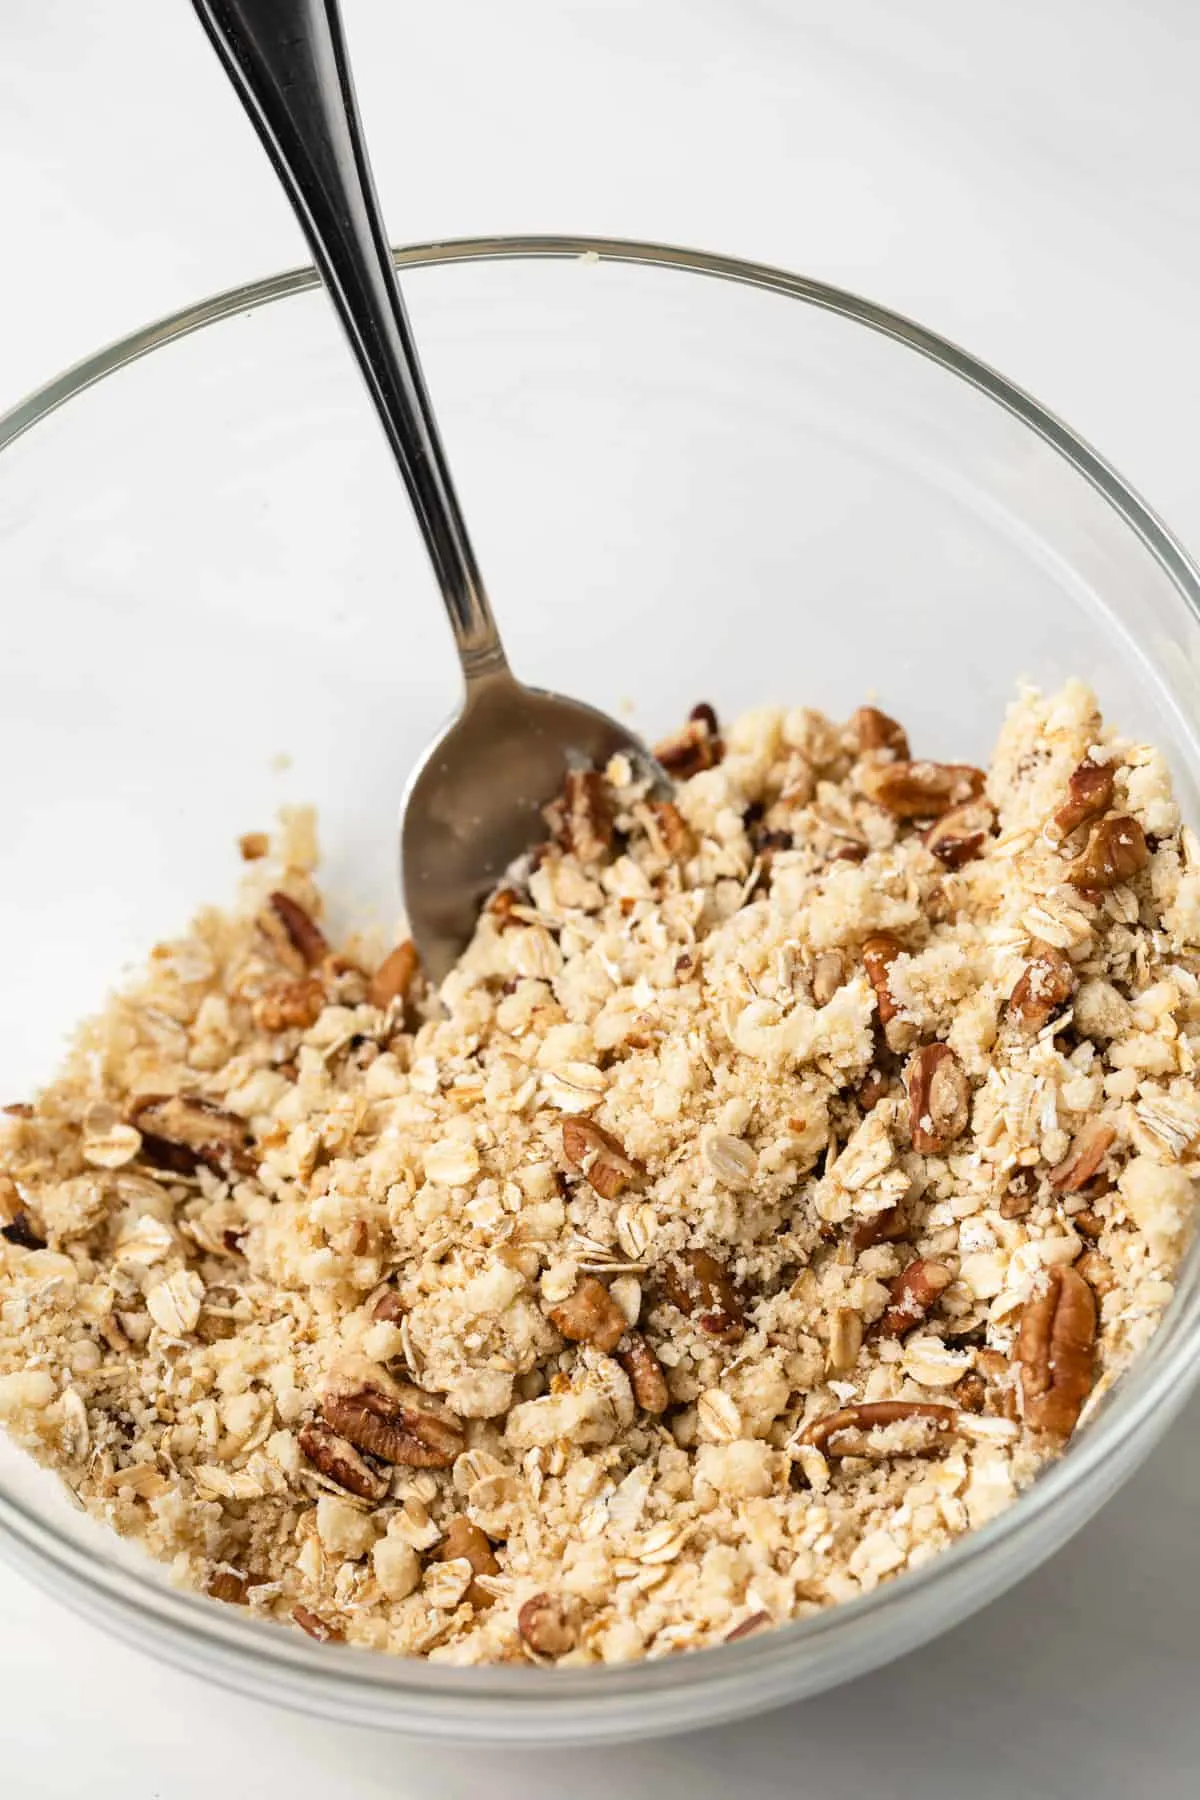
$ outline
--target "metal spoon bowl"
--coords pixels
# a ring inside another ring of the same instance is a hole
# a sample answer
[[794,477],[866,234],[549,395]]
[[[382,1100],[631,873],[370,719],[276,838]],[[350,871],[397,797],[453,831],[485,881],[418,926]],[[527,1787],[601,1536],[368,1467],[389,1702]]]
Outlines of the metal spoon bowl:
[[570,766],[600,766],[618,751],[642,762],[661,791],[670,785],[637,736],[583,702],[525,687],[510,671],[455,492],[396,275],[373,184],[336,0],[192,0],[195,8],[288,196],[351,345],[404,479],[446,607],[466,680],[460,715],[432,745],[407,786],[401,824],[401,878],[411,934],[427,974],[440,983],[470,939],[481,903],[513,861],[546,836],[541,808],[561,790]]

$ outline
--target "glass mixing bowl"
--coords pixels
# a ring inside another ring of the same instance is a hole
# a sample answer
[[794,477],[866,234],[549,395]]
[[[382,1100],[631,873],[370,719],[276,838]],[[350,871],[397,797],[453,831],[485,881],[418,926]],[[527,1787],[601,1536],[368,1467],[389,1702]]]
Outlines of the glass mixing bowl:
[[[516,669],[528,679],[628,713],[651,736],[706,698],[724,712],[768,700],[813,703],[843,716],[874,690],[930,756],[983,759],[1018,679],[1088,678],[1111,717],[1167,750],[1186,812],[1197,818],[1200,577],[1182,550],[1111,468],[1029,398],[943,340],[856,297],[768,268],[653,246],[572,239],[507,239],[412,248],[397,257],[467,514]],[[457,698],[457,668],[404,495],[325,298],[305,270],[226,294],[139,333],[57,380],[0,422],[0,587],[6,608],[0,746],[6,832],[0,934],[7,947],[0,1098],[14,1100],[52,1072],[64,1032],[155,939],[234,887],[236,833],[264,826],[284,799],[318,803],[334,908],[396,916],[396,810],[407,770]],[[1127,1478],[1180,1409],[1200,1367],[1200,1277],[1194,1253],[1154,1344],[1070,1450],[1013,1508],[933,1562],[855,1602],[728,1647],[633,1666],[576,1670],[443,1668],[319,1644],[170,1588],[161,1572],[73,1509],[56,1483],[9,1447],[0,1451],[0,1548],[64,1600],[142,1647],[239,1689],[341,1719],[461,1740],[540,1742],[628,1737],[718,1721],[826,1688],[916,1645],[996,1595],[1054,1550]]]

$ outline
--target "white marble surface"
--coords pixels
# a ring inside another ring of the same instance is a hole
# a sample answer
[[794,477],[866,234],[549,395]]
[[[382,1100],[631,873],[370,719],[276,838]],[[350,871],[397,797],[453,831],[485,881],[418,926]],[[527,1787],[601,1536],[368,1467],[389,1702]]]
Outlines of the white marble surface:
[[[1021,0],[994,9],[941,0],[625,0],[439,0],[436,6],[345,0],[383,199],[396,240],[511,230],[578,230],[690,242],[790,265],[868,293],[960,339],[1057,408],[1131,477],[1195,550],[1200,546],[1200,470],[1191,427],[1200,392],[1195,322],[1200,291],[1200,34],[1191,0]],[[535,1797],[778,1795],[941,1800],[1191,1795],[1200,1758],[1194,1498],[1200,1490],[1199,1405],[1139,1477],[1051,1566],[942,1642],[833,1696],[735,1728],[628,1750],[521,1756],[427,1749],[287,1715],[218,1692],[111,1643],[0,1566],[0,1777],[5,1795],[180,1800],[212,1795]],[[5,0],[0,12],[0,179],[5,256],[0,318],[0,408],[98,344],[204,293],[303,259],[299,236],[182,0]]]

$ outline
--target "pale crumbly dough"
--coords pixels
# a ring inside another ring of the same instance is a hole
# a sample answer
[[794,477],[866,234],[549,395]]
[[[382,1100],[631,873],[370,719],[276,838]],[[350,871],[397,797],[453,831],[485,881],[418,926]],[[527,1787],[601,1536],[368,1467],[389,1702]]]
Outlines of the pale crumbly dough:
[[[956,870],[931,855],[924,832],[864,794],[896,752],[809,711],[760,711],[740,720],[678,787],[676,815],[654,810],[624,763],[606,771],[616,839],[565,829],[519,891],[492,909],[442,992],[369,1004],[360,945],[311,966],[268,899],[278,890],[319,918],[312,823],[293,815],[268,849],[256,835],[238,910],[208,911],[84,1032],[60,1080],[5,1120],[0,1156],[0,1420],[98,1516],[170,1564],[177,1581],[359,1645],[446,1660],[616,1661],[709,1644],[867,1592],[1005,1508],[1062,1441],[1030,1423],[1037,1372],[1014,1379],[1020,1319],[1061,1270],[1083,1270],[1100,1322],[1073,1411],[1088,1411],[1150,1337],[1170,1297],[1200,1170],[1200,866],[1158,753],[1107,731],[1088,690],[1075,683],[1051,699],[1029,691],[1012,707],[987,777],[996,828]],[[1087,754],[1114,776],[1110,809],[1143,827],[1150,860],[1130,881],[1078,890],[1050,822]],[[968,1095],[960,1133],[939,1153],[913,1149],[912,1052],[948,1044]],[[1066,953],[1071,996],[1031,1030],[1009,998],[1045,946]],[[145,1096],[199,1095],[236,1148],[181,1149]],[[590,1275],[639,1336],[565,1338],[554,1320]],[[339,1420],[362,1495],[302,1451],[331,1393],[351,1397]],[[886,972],[897,1055],[885,1048],[861,948],[881,932],[900,941]],[[944,1408],[915,1414],[824,1437],[813,1422],[854,1404],[889,1400]],[[418,1466],[391,1460],[354,1395],[415,1424]],[[1062,1174],[1082,1130],[1106,1122],[1096,1174],[1075,1190]],[[896,1284],[919,1261],[942,1283],[927,1307]],[[603,1127],[575,1156],[563,1150],[569,1120]],[[617,1155],[615,1181],[592,1162]]]

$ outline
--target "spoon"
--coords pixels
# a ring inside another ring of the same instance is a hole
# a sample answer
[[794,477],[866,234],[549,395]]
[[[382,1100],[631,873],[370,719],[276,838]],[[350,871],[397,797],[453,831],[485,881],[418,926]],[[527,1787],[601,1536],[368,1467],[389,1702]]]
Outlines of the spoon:
[[512,864],[546,835],[541,808],[561,791],[570,768],[602,767],[615,753],[625,753],[665,794],[670,784],[637,737],[589,705],[519,683],[508,665],[456,495],[399,287],[371,176],[337,0],[193,0],[193,4],[290,200],[376,407],[409,494],[439,584],[462,666],[466,690],[459,715],[425,753],[406,788],[400,828],[404,900],[414,943],[429,978],[440,984],[471,938],[481,905]]

